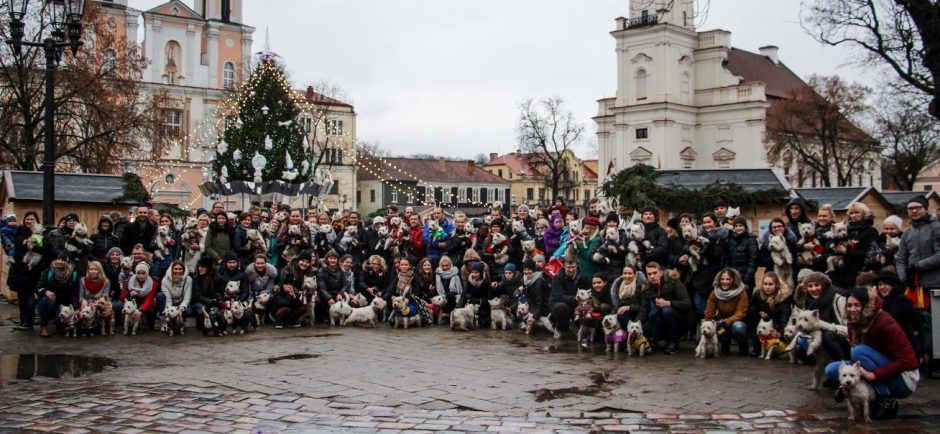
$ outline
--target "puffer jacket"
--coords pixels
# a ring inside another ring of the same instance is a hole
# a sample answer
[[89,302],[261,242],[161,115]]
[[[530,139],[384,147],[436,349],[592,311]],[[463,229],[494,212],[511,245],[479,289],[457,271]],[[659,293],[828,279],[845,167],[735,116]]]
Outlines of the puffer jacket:
[[656,222],[649,224],[644,223],[645,232],[644,233],[644,240],[649,241],[651,248],[643,253],[642,257],[643,263],[656,262],[666,267],[669,260],[669,253],[667,249],[667,241],[668,237],[666,231]]
[[173,282],[172,276],[171,272],[166,273],[161,283],[160,288],[166,298],[167,302],[175,306],[184,307],[189,307],[192,295],[192,279],[189,275],[188,270],[185,270],[179,282]]
[[97,230],[98,231],[90,236],[90,240],[93,242],[92,257],[97,260],[101,260],[106,259],[107,252],[114,247],[120,247],[120,240],[113,233],[113,223],[107,231],[101,227],[104,222],[112,223],[111,219],[107,216],[102,216],[99,220]]
[[919,277],[921,285],[925,288],[940,288],[940,223],[928,216],[924,219],[912,222],[911,228],[902,235],[900,245],[895,260],[899,277],[902,282],[908,282],[912,280],[912,271],[916,271]]
[[726,258],[726,266],[732,267],[740,273],[743,282],[752,290],[755,286],[755,276],[757,269],[757,264],[759,251],[756,238],[752,233],[746,231],[742,234],[732,233],[728,240],[727,245],[728,254]]
[[844,256],[844,266],[829,273],[834,285],[838,287],[847,289],[855,286],[857,277],[864,267],[866,256],[872,243],[876,242],[878,235],[877,231],[873,226],[873,222],[869,217],[856,222],[850,222],[848,230],[848,242],[847,250]]
[[616,278],[611,285],[610,289],[613,311],[616,312],[620,306],[625,305],[630,306],[630,312],[639,312],[644,304],[648,303],[648,300],[643,292],[645,281],[645,275],[641,272],[637,272],[635,278],[636,290],[632,298],[620,299],[619,294],[620,288],[623,281],[623,275]]

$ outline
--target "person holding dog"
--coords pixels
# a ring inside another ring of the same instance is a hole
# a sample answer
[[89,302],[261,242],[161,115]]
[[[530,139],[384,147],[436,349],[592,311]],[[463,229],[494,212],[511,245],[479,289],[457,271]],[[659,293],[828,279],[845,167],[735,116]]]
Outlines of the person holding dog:
[[156,295],[156,304],[157,312],[163,313],[168,303],[172,306],[178,307],[183,313],[184,317],[194,316],[196,312],[190,309],[192,297],[192,279],[189,275],[184,263],[180,260],[175,260],[171,264],[164,277],[161,282],[161,292]]
[[150,276],[150,267],[149,263],[142,261],[135,266],[134,271],[134,275],[129,278],[126,290],[121,294],[121,300],[126,302],[129,298],[135,300],[139,310],[146,319],[148,328],[153,330],[156,319],[158,313],[155,305],[156,294],[160,292],[160,282]]
[[834,285],[840,288],[848,289],[856,286],[856,279],[865,265],[865,259],[870,248],[877,240],[878,233],[874,226],[872,213],[868,206],[860,202],[854,202],[848,205],[847,211],[849,223],[847,242],[837,244],[830,253],[843,255],[844,259],[842,266],[828,273]]
[[475,304],[479,305],[478,313],[479,327],[490,327],[491,309],[488,301],[496,290],[492,287],[490,277],[486,273],[486,268],[482,262],[476,262],[471,266],[469,275],[467,279],[463,284],[464,292],[458,303],[458,308],[464,307],[468,304]]
[[747,355],[747,325],[745,321],[748,305],[748,300],[746,292],[746,285],[741,281],[741,277],[737,270],[729,267],[723,269],[715,276],[713,288],[708,297],[704,314],[704,321],[715,321],[721,347],[721,355],[730,355],[730,346],[732,337],[738,344],[739,355]]
[[758,357],[761,352],[761,345],[756,332],[758,324],[761,320],[771,320],[776,331],[782,333],[791,314],[792,307],[791,290],[788,284],[781,281],[778,275],[772,271],[767,271],[763,276],[760,287],[754,289],[749,303],[747,316],[748,330],[753,348],[750,353],[750,357]]
[[622,274],[614,280],[610,288],[613,311],[617,314],[621,327],[625,329],[627,325],[628,321],[635,321],[640,314],[641,306],[647,302],[641,290],[645,282],[645,277],[643,273],[637,271],[636,267],[632,265],[625,265],[622,270]]
[[553,327],[560,332],[564,333],[569,331],[574,312],[577,302],[575,297],[579,289],[587,289],[591,287],[591,282],[580,270],[578,265],[579,261],[572,257],[565,257],[563,271],[555,275],[552,281],[549,302],[551,306],[551,313],[550,317]]
[[[646,302],[641,304],[639,318],[646,326],[649,331],[648,335],[652,337],[654,345],[669,355],[678,352],[679,341],[685,335],[686,331],[693,323],[693,305],[689,298],[689,293],[678,279],[678,272],[667,276],[662,266],[655,262],[651,262],[646,265],[646,281],[641,290]],[[660,345],[661,341],[666,343],[664,348]]]
[[[872,419],[890,419],[896,417],[898,405],[896,399],[903,399],[912,395],[920,378],[918,362],[913,350],[901,327],[890,314],[880,308],[880,302],[874,288],[855,287],[850,292],[845,304],[846,324],[848,328],[848,338],[852,345],[850,360],[861,364],[861,377],[871,385],[877,396],[872,413]],[[826,366],[826,374],[832,380],[838,380],[838,367],[847,362],[842,358]],[[841,388],[836,391],[835,400],[840,403],[846,396]]]
[[377,295],[381,297],[382,291],[390,285],[391,277],[386,260],[383,256],[376,254],[369,257],[364,264],[357,281],[357,291],[365,296],[370,304]]
[[[834,306],[836,291],[832,286],[832,282],[826,274],[818,272],[811,272],[806,274],[802,281],[803,294],[795,294],[796,305],[804,310],[819,310],[819,320],[834,324],[838,323]],[[847,358],[850,350],[848,342],[845,338],[832,331],[823,331],[822,338],[822,347],[833,360],[843,360]],[[806,344],[800,343],[796,348],[797,354],[805,359]]]

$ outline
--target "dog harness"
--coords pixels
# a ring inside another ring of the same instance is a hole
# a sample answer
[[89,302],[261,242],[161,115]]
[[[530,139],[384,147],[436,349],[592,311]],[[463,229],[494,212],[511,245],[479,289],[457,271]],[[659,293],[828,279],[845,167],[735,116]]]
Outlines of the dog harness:
[[766,336],[760,336],[758,339],[763,347],[768,350],[779,353],[785,352],[786,346],[778,337]]
[[618,343],[624,343],[627,339],[627,334],[621,328],[611,333],[605,334],[605,342],[609,344]]

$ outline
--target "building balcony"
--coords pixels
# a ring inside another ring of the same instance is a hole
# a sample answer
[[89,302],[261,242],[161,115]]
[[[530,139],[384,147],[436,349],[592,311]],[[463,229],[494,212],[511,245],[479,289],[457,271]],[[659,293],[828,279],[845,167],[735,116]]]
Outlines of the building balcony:
[[658,17],[655,15],[647,15],[624,20],[624,25],[623,30],[654,25],[658,23]]

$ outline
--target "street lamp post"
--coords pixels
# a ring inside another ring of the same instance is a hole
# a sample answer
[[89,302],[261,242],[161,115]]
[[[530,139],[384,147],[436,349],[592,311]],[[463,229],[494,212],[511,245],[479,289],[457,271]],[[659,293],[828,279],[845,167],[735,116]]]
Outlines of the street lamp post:
[[44,127],[43,188],[43,225],[49,229],[55,225],[54,181],[55,165],[55,139],[54,116],[56,108],[54,98],[54,72],[61,58],[63,48],[68,47],[74,56],[83,43],[80,39],[82,28],[81,19],[83,15],[86,0],[44,0],[42,7],[50,7],[53,32],[40,43],[22,40],[25,35],[25,19],[28,8],[29,0],[8,0],[10,23],[10,38],[6,42],[11,46],[15,56],[19,57],[22,53],[22,46],[41,47],[44,51],[46,61],[45,76]]

